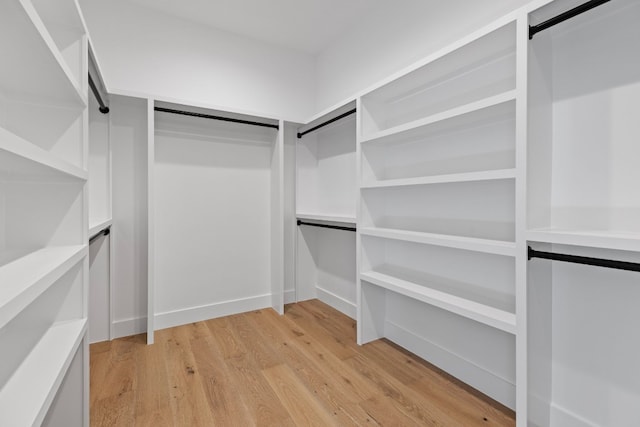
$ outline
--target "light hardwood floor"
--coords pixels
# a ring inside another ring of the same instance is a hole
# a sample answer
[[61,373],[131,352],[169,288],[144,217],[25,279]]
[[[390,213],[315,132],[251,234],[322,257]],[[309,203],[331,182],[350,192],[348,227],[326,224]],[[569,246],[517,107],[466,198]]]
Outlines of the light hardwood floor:
[[280,316],[268,309],[200,322],[156,332],[154,345],[146,346],[144,334],[91,345],[91,426],[319,426],[479,426],[515,426],[514,413],[464,385],[412,354],[385,340],[381,340],[362,346],[355,344],[355,322],[323,303],[314,300],[287,306],[285,316]]

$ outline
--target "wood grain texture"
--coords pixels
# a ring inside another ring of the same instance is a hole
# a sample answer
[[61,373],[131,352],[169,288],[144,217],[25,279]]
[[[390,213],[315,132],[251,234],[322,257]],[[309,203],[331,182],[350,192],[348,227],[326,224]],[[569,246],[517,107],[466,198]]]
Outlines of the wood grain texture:
[[383,339],[360,347],[355,342],[355,321],[317,300],[287,305],[284,317],[267,309],[195,323],[156,332],[155,345],[147,346],[142,335],[91,345],[91,425],[95,427],[108,426],[458,426],[515,426],[514,413],[446,374],[409,352]]

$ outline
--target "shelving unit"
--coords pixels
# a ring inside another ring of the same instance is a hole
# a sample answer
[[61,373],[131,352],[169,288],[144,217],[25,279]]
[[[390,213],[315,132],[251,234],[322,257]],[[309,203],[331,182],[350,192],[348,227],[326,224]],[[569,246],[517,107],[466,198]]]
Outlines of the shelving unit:
[[[516,228],[516,182],[520,174],[516,162],[516,109],[519,93],[516,86],[516,21],[507,21],[479,31],[464,44],[445,49],[422,66],[361,97],[358,140],[361,150],[359,238],[360,246],[358,341],[362,344],[383,336],[402,345],[508,406],[515,407],[516,321],[516,261],[519,255]],[[492,350],[465,346],[472,332]],[[441,330],[423,326],[435,321]]]
[[54,27],[58,16],[38,2],[11,0],[0,6],[0,54],[4,59],[0,74],[0,234],[0,346],[3,350],[3,362],[0,368],[0,425],[88,425],[88,344],[86,338],[88,280],[86,186],[87,178],[87,77],[87,38],[75,1],[67,0],[56,3],[56,7],[73,13],[76,26],[63,37]]
[[[621,0],[605,3],[538,33],[528,43],[528,123],[527,240],[534,249],[595,258],[637,262],[640,258],[640,171],[638,167],[640,127],[635,112],[640,108],[640,61],[635,53],[640,36],[637,21],[640,17],[640,3]],[[640,422],[636,409],[640,403],[640,377],[634,374],[640,347],[633,337],[639,317],[631,301],[638,301],[637,273],[533,258],[528,264],[529,351],[528,422],[530,426],[551,426],[634,425]],[[536,25],[575,7],[577,2],[557,0],[530,12],[529,25]]]
[[295,262],[296,266],[296,302],[317,298],[351,317],[356,318],[356,236],[348,230],[356,228],[357,173],[357,160],[355,103],[349,103],[299,128],[296,149],[296,217],[300,222],[298,227]]

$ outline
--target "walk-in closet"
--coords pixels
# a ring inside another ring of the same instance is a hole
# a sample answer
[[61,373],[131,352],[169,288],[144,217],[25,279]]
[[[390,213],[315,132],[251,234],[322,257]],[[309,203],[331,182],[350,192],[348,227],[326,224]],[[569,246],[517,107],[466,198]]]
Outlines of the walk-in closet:
[[640,424],[640,341],[636,337],[640,296],[640,54],[640,3],[636,0],[509,0],[436,2],[359,0],[156,2],[152,0],[5,0],[0,9],[0,427],[279,425],[357,426],[636,427]]

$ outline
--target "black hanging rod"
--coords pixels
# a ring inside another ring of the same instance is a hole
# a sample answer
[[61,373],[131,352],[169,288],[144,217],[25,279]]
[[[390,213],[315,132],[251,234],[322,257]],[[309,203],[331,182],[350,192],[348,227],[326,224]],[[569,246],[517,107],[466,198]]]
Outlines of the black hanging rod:
[[355,232],[356,228],[355,227],[351,227],[334,225],[315,223],[306,222],[301,220],[297,220],[297,225],[299,226],[304,225],[317,227],[324,228],[342,230]]
[[318,125],[314,127],[303,132],[299,132],[297,133],[297,137],[299,140],[303,136],[309,133],[328,125],[337,121],[343,118],[353,114],[356,113],[357,109],[355,109],[355,108],[351,110],[341,114]]
[[529,26],[529,39],[531,40],[535,34],[576,16],[610,1],[611,0],[591,0],[545,21],[539,24],[533,26]]
[[109,108],[104,102],[91,76],[91,74],[89,74],[88,78],[88,82],[91,89],[95,97],[99,104],[99,111],[104,114],[105,114],[109,113],[110,109]]
[[200,113],[184,111],[161,107],[155,107],[154,109],[155,111],[188,116],[203,118],[217,120],[230,122],[244,124],[257,126],[270,128],[279,129],[279,125],[245,120],[226,117],[211,115]]
[[92,236],[89,240],[89,244],[94,243],[92,242],[104,235],[105,236],[109,235],[110,233],[110,226],[108,226],[100,231],[96,234]]
[[535,250],[528,246],[528,259],[537,258],[581,264],[624,270],[640,272],[640,264],[638,263],[629,262],[589,257],[570,255],[550,252],[546,252]]

